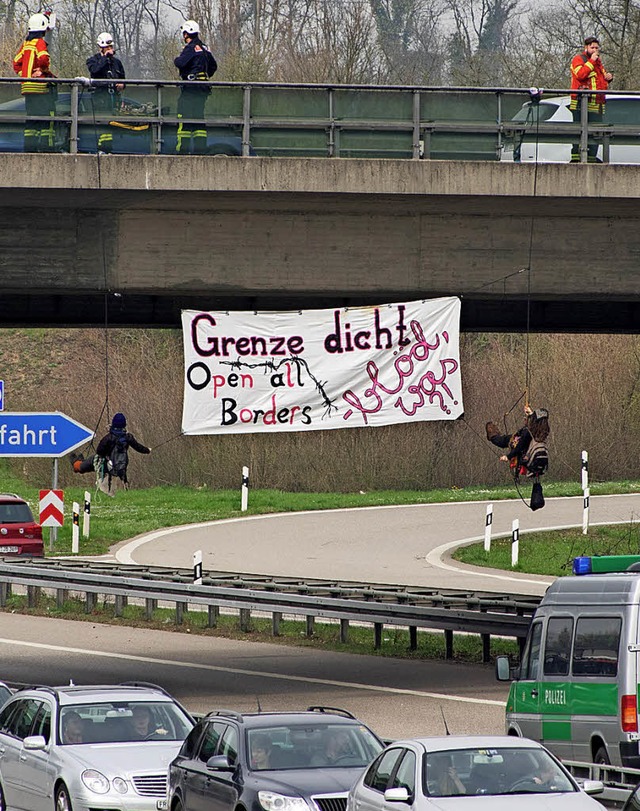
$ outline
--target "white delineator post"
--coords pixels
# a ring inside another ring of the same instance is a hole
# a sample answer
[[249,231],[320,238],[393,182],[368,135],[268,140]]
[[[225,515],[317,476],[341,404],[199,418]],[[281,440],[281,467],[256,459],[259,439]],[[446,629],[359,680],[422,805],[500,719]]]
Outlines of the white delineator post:
[[484,543],[484,552],[490,552],[491,544],[492,520],[493,520],[493,504],[488,504],[486,508],[485,526]]
[[202,585],[202,550],[198,550],[193,553],[193,585]]
[[588,474],[588,451],[582,451],[581,458],[581,482],[582,490],[585,491],[589,487]]
[[241,511],[246,511],[248,507],[249,478],[249,469],[246,465],[242,469],[242,476],[241,499]]
[[79,512],[80,508],[78,502],[73,502],[72,508],[73,510],[72,537],[72,554],[79,554]]
[[514,519],[512,523],[511,557],[511,564],[513,568],[518,564],[519,554],[519,519]]
[[90,532],[90,523],[91,501],[91,494],[89,491],[85,491],[84,498],[83,523],[83,538],[89,538]]
[[589,512],[590,492],[590,488],[585,488],[583,495],[583,517],[582,532],[584,536],[588,533],[589,521]]

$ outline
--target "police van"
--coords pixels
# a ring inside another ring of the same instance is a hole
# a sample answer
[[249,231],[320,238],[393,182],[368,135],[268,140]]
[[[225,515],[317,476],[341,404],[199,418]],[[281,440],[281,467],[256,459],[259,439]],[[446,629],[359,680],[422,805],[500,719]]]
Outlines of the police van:
[[559,577],[548,589],[533,618],[519,667],[510,667],[508,657],[497,657],[496,676],[502,681],[513,679],[506,707],[506,734],[527,737],[540,742],[562,759],[640,768],[638,701],[640,690],[640,556],[576,557],[573,568],[575,576]]

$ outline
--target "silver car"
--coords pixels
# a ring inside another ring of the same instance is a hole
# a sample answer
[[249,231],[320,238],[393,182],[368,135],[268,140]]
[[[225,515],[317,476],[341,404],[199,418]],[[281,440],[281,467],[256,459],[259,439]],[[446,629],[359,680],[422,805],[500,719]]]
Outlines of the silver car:
[[18,691],[0,709],[0,811],[91,811],[152,811],[165,806],[167,766],[175,756],[194,723],[189,714],[168,694],[152,685],[139,686],[116,685],[108,686],[33,687]]
[[415,809],[450,811],[472,808],[476,811],[514,811],[544,811],[549,808],[558,811],[601,811],[602,806],[588,795],[603,792],[603,784],[598,781],[585,781],[581,789],[561,764],[540,744],[526,739],[503,736],[448,736],[397,741],[387,747],[366,770],[349,793],[347,811],[387,811],[394,806],[400,811]]

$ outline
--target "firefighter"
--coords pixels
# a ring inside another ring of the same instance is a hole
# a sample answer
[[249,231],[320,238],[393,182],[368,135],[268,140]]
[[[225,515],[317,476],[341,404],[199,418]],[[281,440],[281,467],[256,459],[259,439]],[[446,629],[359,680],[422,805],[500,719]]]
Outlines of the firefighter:
[[174,61],[183,82],[177,108],[178,118],[193,120],[184,122],[180,120],[178,126],[176,151],[180,154],[196,153],[201,154],[206,153],[207,141],[207,133],[204,124],[204,107],[211,88],[205,84],[213,75],[217,68],[217,63],[211,52],[202,42],[199,37],[199,25],[193,20],[186,20],[180,28],[185,45],[181,53]]
[[[97,42],[100,51],[88,58],[86,62],[92,80],[96,79],[103,80],[109,79],[120,80],[125,79],[125,71],[121,60],[115,56],[113,37],[110,33],[104,32],[98,35]],[[119,110],[121,103],[121,94],[125,85],[119,80],[109,84],[103,83],[97,84],[94,88],[91,96],[94,113],[112,115]],[[98,134],[98,149],[102,152],[111,152],[113,145],[113,132],[111,128],[101,127]]]
[[[587,107],[589,123],[602,123],[604,116],[606,97],[604,93],[613,79],[613,74],[605,70],[600,55],[600,43],[596,37],[587,37],[584,41],[584,50],[573,58],[571,64],[571,90],[591,90],[600,92],[593,95],[589,94]],[[581,94],[572,93],[571,97],[570,106],[574,122],[581,123]],[[597,159],[598,143],[589,142],[588,147],[588,155],[587,159],[589,163],[602,162]],[[572,144],[571,162],[580,162],[580,144]]]
[[53,118],[55,114],[56,89],[55,85],[28,80],[55,77],[50,68],[50,57],[44,36],[51,26],[49,17],[42,13],[30,15],[28,23],[29,29],[25,41],[13,60],[13,71],[26,80],[21,83],[21,92],[25,100],[26,116],[40,117],[41,121],[26,121],[24,133],[24,152],[50,152],[55,150],[55,134]]

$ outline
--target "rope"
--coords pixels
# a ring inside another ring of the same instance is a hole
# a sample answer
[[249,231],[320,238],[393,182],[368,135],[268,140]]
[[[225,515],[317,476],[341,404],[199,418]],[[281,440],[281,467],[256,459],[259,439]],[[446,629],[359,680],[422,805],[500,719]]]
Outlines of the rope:
[[178,438],[184,435],[184,431],[179,431],[181,432],[160,443],[153,446],[154,451],[166,444],[173,441]]
[[[529,407],[530,375],[530,336],[531,314],[531,289],[533,245],[534,235],[535,213],[532,207],[530,221],[528,255],[527,280],[526,332],[525,382],[525,390],[526,396],[525,405]],[[535,100],[532,96],[529,113],[537,107],[535,145],[534,176],[533,183],[532,200],[535,201],[537,194],[538,173],[539,161],[539,137],[540,119],[539,102],[539,96]]]

